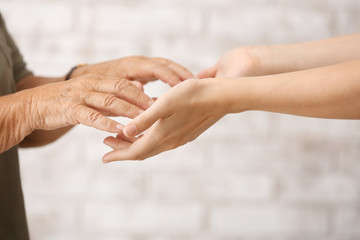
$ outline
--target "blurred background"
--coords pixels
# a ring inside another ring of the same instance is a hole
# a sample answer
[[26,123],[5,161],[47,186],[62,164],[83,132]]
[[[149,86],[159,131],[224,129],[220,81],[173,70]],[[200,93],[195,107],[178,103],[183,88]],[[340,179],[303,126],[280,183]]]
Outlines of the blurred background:
[[[321,240],[360,240],[360,121],[324,120],[258,112],[248,112],[225,117],[194,142],[171,152],[164,153],[143,162],[120,162],[103,165],[100,158],[111,149],[101,143],[108,134],[79,125],[57,142],[43,148],[20,150],[22,178],[31,237],[36,240],[76,239],[129,240]],[[141,55],[166,57],[182,64],[196,72],[215,63],[222,54],[236,46],[289,43],[313,40],[360,32],[360,4],[358,0],[292,0],[104,0],[100,1],[70,0],[1,0],[0,9],[30,68],[40,76],[62,76],[74,65],[80,62],[93,63],[130,55]],[[169,88],[160,82],[145,87],[149,96],[159,96]]]

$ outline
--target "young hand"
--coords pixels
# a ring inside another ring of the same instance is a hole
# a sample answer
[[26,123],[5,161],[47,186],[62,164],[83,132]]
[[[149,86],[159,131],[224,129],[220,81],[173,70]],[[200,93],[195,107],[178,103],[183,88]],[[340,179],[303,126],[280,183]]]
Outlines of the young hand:
[[[105,155],[102,161],[107,162],[121,160],[141,160],[155,155],[162,152],[176,148],[189,142],[195,139],[202,133],[226,114],[226,103],[221,93],[221,79],[212,79],[196,80],[192,79],[181,83],[170,90],[162,96],[146,111],[131,121],[124,130],[124,133],[119,134],[116,138],[108,137],[103,142],[115,150]],[[145,134],[137,138],[135,136],[147,130]]]

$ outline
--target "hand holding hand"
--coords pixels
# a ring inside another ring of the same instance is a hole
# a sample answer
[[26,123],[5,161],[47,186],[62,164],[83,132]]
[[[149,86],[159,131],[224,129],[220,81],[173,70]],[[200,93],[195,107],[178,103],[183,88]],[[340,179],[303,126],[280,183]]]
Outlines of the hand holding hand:
[[[192,79],[181,83],[168,91],[162,96],[146,111],[131,121],[124,129],[124,133],[119,134],[116,138],[108,137],[103,142],[115,150],[104,156],[103,161],[108,162],[119,160],[141,160],[152,156],[164,151],[171,150],[187,143],[195,139],[202,133],[226,114],[226,110],[224,107],[224,102],[220,94],[219,88],[222,81],[218,79],[214,79],[196,80]],[[148,129],[144,135],[137,138],[134,136],[141,133]]]

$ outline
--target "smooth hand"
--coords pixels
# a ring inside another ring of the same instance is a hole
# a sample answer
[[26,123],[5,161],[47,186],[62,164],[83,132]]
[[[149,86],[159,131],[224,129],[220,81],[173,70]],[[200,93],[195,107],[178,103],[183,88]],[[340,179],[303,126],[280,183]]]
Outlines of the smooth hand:
[[122,116],[134,118],[150,106],[154,101],[146,95],[133,84],[129,80],[92,74],[88,74],[68,81],[49,84],[27,90],[21,92],[27,95],[26,99],[28,108],[30,108],[30,112],[31,118],[30,123],[32,130],[40,129],[47,130],[51,130],[71,125],[82,124],[112,133],[121,133],[122,125],[111,119],[105,116]]
[[[202,133],[226,114],[222,98],[219,94],[219,79],[213,79],[197,80],[191,79],[180,84],[171,89],[162,96],[146,111],[134,119],[125,127],[124,132],[115,137],[108,137],[103,142],[115,150],[106,154],[103,159],[104,162],[108,162],[120,160],[141,160],[155,155],[162,152],[176,148],[189,142],[195,139]],[[145,134],[139,137],[134,137],[147,129]]]
[[74,72],[74,76],[79,76],[88,73],[93,73],[122,78],[130,80],[135,80],[145,84],[151,81],[154,81],[159,79],[167,83],[171,86],[174,86],[179,83],[185,80],[194,77],[192,73],[184,67],[167,59],[161,58],[152,58],[141,56],[132,56],[130,57],[125,57],[120,59],[86,66],[78,69]]

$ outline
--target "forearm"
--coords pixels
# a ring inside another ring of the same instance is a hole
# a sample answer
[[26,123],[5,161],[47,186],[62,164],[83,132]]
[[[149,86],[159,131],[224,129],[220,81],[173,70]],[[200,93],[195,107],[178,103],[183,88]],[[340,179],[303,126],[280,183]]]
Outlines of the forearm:
[[19,91],[36,87],[46,84],[51,83],[63,81],[66,79],[63,77],[52,78],[46,77],[40,77],[32,75],[29,75],[19,81],[16,85],[17,91]]
[[25,106],[31,106],[30,98],[26,98],[26,93],[23,92],[0,97],[0,127],[1,131],[0,138],[0,153],[1,153],[9,149],[19,143],[28,135],[33,131],[31,120],[30,108]]
[[356,60],[350,62],[314,69],[289,73],[261,77],[245,78],[241,81],[238,79],[232,79],[225,83],[226,100],[225,103],[229,108],[229,112],[239,112],[249,110],[257,110],[282,113],[312,117],[346,119],[360,119],[360,60]]
[[254,47],[249,47],[248,50],[253,57],[258,60],[259,75],[265,75],[282,73],[303,70],[325,66],[331,65],[360,58],[360,50],[359,46],[360,38],[360,34],[351,35],[335,38],[297,44],[281,45],[274,45]]
[[[36,147],[45,145],[51,143],[55,141],[68,132],[73,126],[68,126],[70,127],[58,128],[60,129],[46,131],[42,130],[34,130],[31,134],[26,136],[19,144],[20,147]],[[63,77],[53,78],[39,77],[30,75],[20,80],[17,84],[17,90],[19,91],[40,86],[46,84],[56,82],[64,81],[66,79]]]

